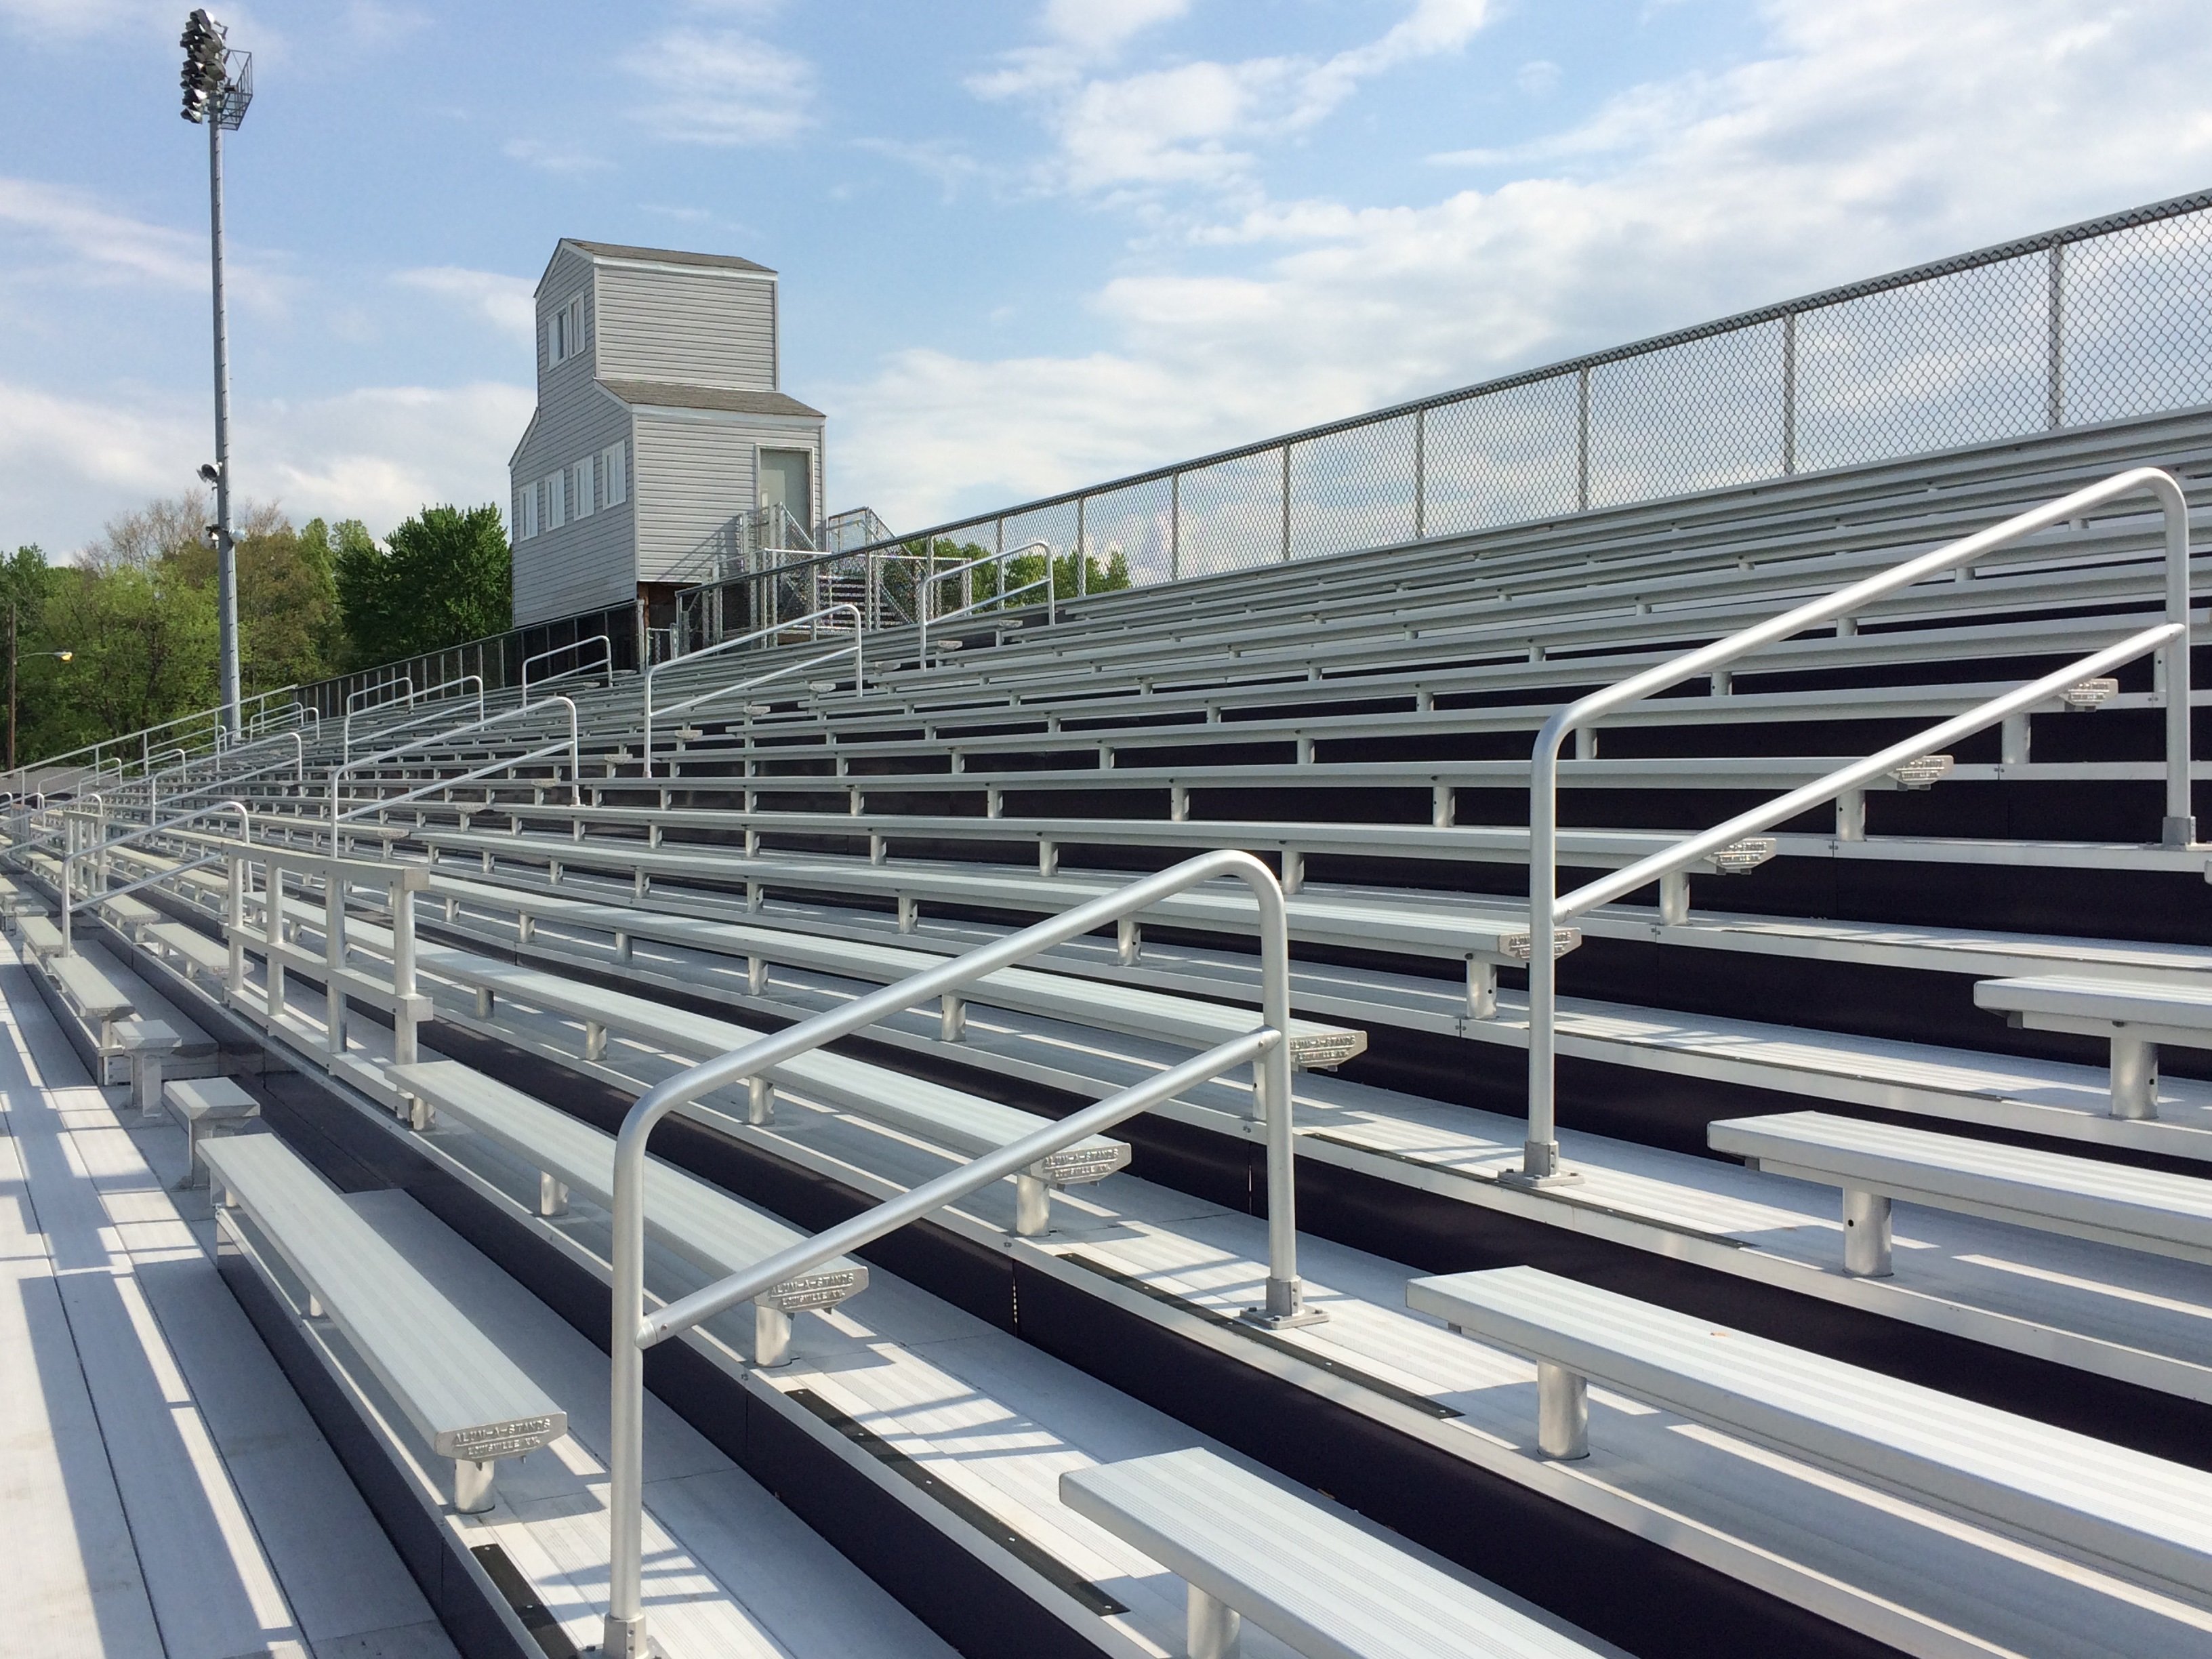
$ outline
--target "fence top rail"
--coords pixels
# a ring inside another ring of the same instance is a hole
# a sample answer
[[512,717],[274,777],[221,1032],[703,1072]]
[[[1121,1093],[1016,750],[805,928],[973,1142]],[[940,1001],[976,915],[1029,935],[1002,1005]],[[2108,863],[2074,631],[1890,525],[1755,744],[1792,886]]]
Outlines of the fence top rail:
[[1177,476],[1554,379],[1586,373],[1597,368],[2117,232],[2212,208],[2212,190],[2191,193],[1766,305],[1645,338],[1269,437],[1115,478],[853,548],[848,555],[888,550],[907,543],[923,542],[1144,484],[1167,481]]

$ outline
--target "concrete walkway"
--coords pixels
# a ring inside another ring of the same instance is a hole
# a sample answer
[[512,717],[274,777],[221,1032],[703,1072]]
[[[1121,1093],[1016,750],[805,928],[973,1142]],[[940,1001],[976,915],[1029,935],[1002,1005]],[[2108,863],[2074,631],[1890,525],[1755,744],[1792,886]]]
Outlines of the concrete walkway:
[[264,1654],[331,1659],[451,1659],[454,1650],[355,1488],[215,1269],[206,1197],[174,1188],[185,1170],[181,1131],[139,1127],[122,1091],[93,1085],[12,950],[0,949],[0,1580],[9,1587],[8,1650],[52,1659],[232,1659]]

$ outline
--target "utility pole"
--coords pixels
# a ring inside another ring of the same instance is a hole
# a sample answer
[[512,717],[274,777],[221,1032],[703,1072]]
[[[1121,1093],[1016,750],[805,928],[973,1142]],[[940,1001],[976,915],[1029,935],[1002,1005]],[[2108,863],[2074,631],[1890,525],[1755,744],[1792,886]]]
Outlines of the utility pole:
[[226,49],[226,30],[200,8],[191,12],[179,43],[186,55],[181,75],[184,119],[205,124],[209,136],[216,460],[200,471],[216,489],[216,521],[210,528],[216,554],[222,725],[231,738],[240,734],[240,680],[236,560],[232,524],[228,441],[229,380],[223,266],[224,236],[222,133],[239,127],[252,95],[251,54]]
[[8,708],[6,747],[6,772],[13,774],[16,766],[17,740],[17,604],[12,594],[8,606],[7,653]]

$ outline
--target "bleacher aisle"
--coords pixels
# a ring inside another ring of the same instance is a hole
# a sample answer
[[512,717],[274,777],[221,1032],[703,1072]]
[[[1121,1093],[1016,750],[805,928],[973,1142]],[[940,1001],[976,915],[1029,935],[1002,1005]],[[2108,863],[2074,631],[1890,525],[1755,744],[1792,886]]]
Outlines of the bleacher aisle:
[[180,1129],[126,1127],[117,1109],[125,1091],[94,1087],[15,954],[0,955],[0,1089],[7,1102],[0,1172],[14,1201],[0,1206],[0,1259],[12,1284],[0,1305],[0,1535],[9,1586],[7,1650],[50,1659],[228,1659],[245,1654],[446,1656],[455,1651],[420,1590],[215,1267],[205,1245],[212,1227],[204,1190],[178,1192],[185,1139]]

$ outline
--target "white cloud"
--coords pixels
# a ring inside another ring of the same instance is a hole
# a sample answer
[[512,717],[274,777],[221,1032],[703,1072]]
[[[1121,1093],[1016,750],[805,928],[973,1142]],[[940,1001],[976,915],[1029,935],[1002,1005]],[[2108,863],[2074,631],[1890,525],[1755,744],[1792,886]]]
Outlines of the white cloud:
[[1182,11],[1182,6],[1132,0],[1097,9],[1071,0],[1048,7],[1046,23],[1057,37],[1052,44],[1007,53],[996,70],[969,80],[970,91],[989,100],[1024,99],[1036,104],[1057,142],[1059,155],[1036,175],[1039,185],[1081,192],[1142,191],[1173,185],[1224,185],[1244,179],[1252,165],[1251,143],[1310,128],[1340,106],[1364,82],[1414,59],[1458,51],[1489,16],[1489,0],[1417,0],[1409,13],[1378,39],[1324,58],[1273,55],[1227,63],[1200,59],[1115,77],[1090,74],[1091,60],[1112,55],[1143,28]]
[[[531,414],[533,395],[523,387],[486,382],[451,388],[371,387],[324,399],[245,402],[237,408],[232,466],[246,498],[281,502],[295,517],[360,517],[380,536],[427,502],[507,501],[507,458]],[[92,541],[108,516],[185,488],[211,447],[211,417],[204,408],[185,408],[173,397],[129,389],[104,398],[60,396],[33,387],[0,382],[0,498],[8,501],[9,543],[36,541],[58,558]]]
[[1516,83],[1523,93],[1532,97],[1545,97],[1555,89],[1560,78],[1560,66],[1549,60],[1538,59],[1524,63],[1516,72]]
[[[0,225],[11,229],[10,279],[60,281],[79,285],[145,285],[165,289],[207,289],[211,278],[204,225],[190,232],[145,221],[113,210],[82,191],[21,178],[0,177]],[[290,286],[274,269],[231,240],[226,251],[226,287],[234,301],[272,309],[283,305]]]
[[393,273],[391,280],[400,285],[444,297],[473,312],[502,331],[527,341],[535,331],[535,284],[532,279],[453,266],[411,268]]
[[[1728,311],[2196,187],[2212,170],[2212,120],[2200,94],[2212,70],[2212,14],[2197,0],[2144,0],[2084,22],[2073,0],[1768,0],[1759,55],[1736,68],[1634,88],[1587,118],[1520,151],[1472,157],[1498,177],[1439,200],[1362,209],[1329,201],[1247,204],[1195,233],[1198,243],[1281,245],[1274,257],[1231,276],[1164,271],[1115,277],[1090,296],[1111,348],[1065,357],[990,361],[908,353],[837,398],[840,489],[902,528],[1017,500],[1713,317]],[[1166,144],[1100,161],[1096,176],[1165,175],[1231,153],[1225,118],[1198,137],[1189,118]]]
[[632,112],[655,136],[670,141],[714,145],[752,145],[787,142],[811,124],[814,70],[809,61],[745,32],[679,27],[664,32],[623,55],[621,67],[647,87],[652,99]]

